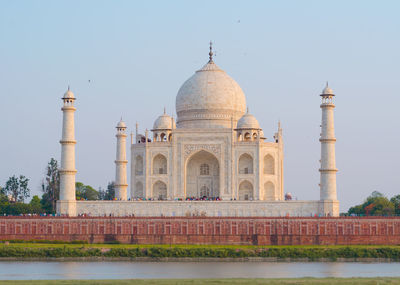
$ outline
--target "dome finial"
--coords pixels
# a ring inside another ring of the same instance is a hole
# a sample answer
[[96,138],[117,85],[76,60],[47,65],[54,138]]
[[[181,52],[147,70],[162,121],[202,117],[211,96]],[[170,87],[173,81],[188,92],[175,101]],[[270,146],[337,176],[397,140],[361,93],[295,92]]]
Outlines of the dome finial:
[[210,48],[209,57],[209,63],[212,63],[213,62],[213,58],[212,45],[212,41],[210,41],[210,45],[209,50]]
[[164,116],[166,113],[166,107],[164,105]]
[[323,95],[332,95],[334,96],[333,90],[329,87],[328,80],[326,83],[326,87],[323,89],[322,94]]
[[249,107],[247,107],[247,114],[249,114]]
[[70,85],[68,83],[68,91],[70,91]]

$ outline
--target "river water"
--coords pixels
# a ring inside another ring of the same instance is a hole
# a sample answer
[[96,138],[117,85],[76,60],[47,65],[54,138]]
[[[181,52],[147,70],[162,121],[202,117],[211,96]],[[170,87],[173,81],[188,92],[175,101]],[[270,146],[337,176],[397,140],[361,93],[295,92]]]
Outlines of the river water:
[[281,278],[318,277],[395,277],[400,276],[400,263],[396,262],[387,263],[365,262],[131,262],[127,261],[95,262],[67,261],[63,262],[49,261],[44,262],[20,261],[0,261],[0,280],[54,279],[104,279],[167,278]]

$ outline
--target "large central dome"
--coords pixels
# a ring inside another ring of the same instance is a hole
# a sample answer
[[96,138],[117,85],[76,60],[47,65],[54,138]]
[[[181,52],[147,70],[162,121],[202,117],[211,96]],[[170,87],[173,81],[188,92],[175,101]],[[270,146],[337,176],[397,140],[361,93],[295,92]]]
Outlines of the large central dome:
[[176,99],[177,125],[178,128],[231,128],[231,118],[233,118],[235,127],[238,119],[245,113],[246,107],[246,101],[244,93],[238,84],[212,61],[212,54],[210,51],[210,61],[185,82],[181,87],[178,92]]

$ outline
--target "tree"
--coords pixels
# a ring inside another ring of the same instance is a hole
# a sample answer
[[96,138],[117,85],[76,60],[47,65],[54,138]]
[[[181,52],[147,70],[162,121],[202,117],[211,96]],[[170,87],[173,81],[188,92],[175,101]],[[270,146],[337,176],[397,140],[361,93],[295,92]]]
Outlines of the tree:
[[97,200],[99,199],[99,195],[98,191],[97,191],[92,187],[88,185],[86,185],[85,188],[85,192],[84,196],[86,200]]
[[393,197],[389,200],[393,203],[394,206],[395,212],[396,215],[400,215],[400,195],[397,195]]
[[375,206],[375,204],[373,203],[370,204],[364,207],[364,211],[367,216],[369,216],[372,212]]
[[85,185],[81,182],[76,182],[75,187],[76,185],[76,199],[79,200],[98,200],[99,198],[99,192],[89,185]]
[[6,211],[6,207],[7,207],[9,203],[7,195],[5,193],[4,188],[0,187],[0,214],[4,214]]
[[49,212],[55,212],[56,206],[56,202],[59,198],[60,182],[60,178],[58,168],[58,161],[53,158],[51,158],[47,166],[46,171],[46,176],[42,183],[41,187],[43,193],[41,202],[44,208]]
[[23,202],[25,198],[29,197],[30,190],[28,186],[29,179],[22,175],[19,176],[19,178],[14,175],[14,176],[10,177],[6,183],[5,189],[5,193],[6,195],[10,195],[14,203],[15,202]]
[[32,199],[29,204],[31,208],[31,212],[36,214],[43,213],[44,211],[43,207],[42,209],[42,204],[40,199],[36,194]]
[[381,197],[385,197],[383,194],[378,191],[373,191],[369,197],[368,196],[367,201],[368,199],[372,199]]
[[112,180],[112,182],[109,182],[107,186],[107,190],[104,190],[106,191],[100,189],[99,192],[99,199],[102,200],[113,200],[115,196],[115,184]]
[[367,215],[374,215],[379,216],[383,215],[388,216],[395,214],[395,204],[387,199],[381,192],[374,191],[367,198],[363,204],[352,207],[349,209],[348,214]]
[[82,200],[84,199],[85,185],[81,182],[77,182],[75,183],[76,195],[76,200]]
[[362,204],[364,205],[364,209],[368,208],[368,214],[373,215],[393,215],[394,211],[394,207],[393,203],[388,200],[382,193],[375,191],[367,198],[366,203]]
[[353,214],[360,215],[364,214],[364,210],[362,206],[363,205],[357,205],[352,207],[348,210],[348,214],[350,215]]
[[17,202],[15,203],[9,204],[5,207],[5,211],[4,212],[9,215],[18,215],[22,214],[31,213],[31,206],[28,204],[26,204],[21,202]]

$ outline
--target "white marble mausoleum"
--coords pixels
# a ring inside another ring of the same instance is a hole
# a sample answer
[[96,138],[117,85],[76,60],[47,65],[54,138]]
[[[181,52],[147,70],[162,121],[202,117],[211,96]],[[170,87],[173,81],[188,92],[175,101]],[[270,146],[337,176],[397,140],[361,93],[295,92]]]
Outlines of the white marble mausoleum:
[[[280,124],[271,139],[267,139],[257,120],[246,108],[246,97],[239,85],[223,70],[214,63],[212,50],[210,45],[209,61],[182,85],[176,97],[176,120],[165,112],[156,119],[152,129],[140,135],[137,124],[135,135],[131,135],[130,150],[130,162],[128,163],[126,151],[126,124],[121,120],[117,126],[117,135],[116,175],[115,184],[117,201],[75,201],[75,147],[74,128],[75,96],[69,89],[63,97],[64,105],[62,109],[64,114],[60,176],[61,180],[60,199],[57,204],[58,213],[73,216],[80,214],[99,216],[107,215],[124,216],[130,215],[141,216],[188,216],[192,215],[215,216],[307,216],[322,215],[336,216],[340,213],[336,193],[336,178],[335,151],[333,90],[326,86],[321,95],[322,99],[321,150],[321,168],[320,199],[313,201],[288,200],[284,193],[284,159],[282,130]],[[127,178],[128,164],[130,165],[130,186]]]

